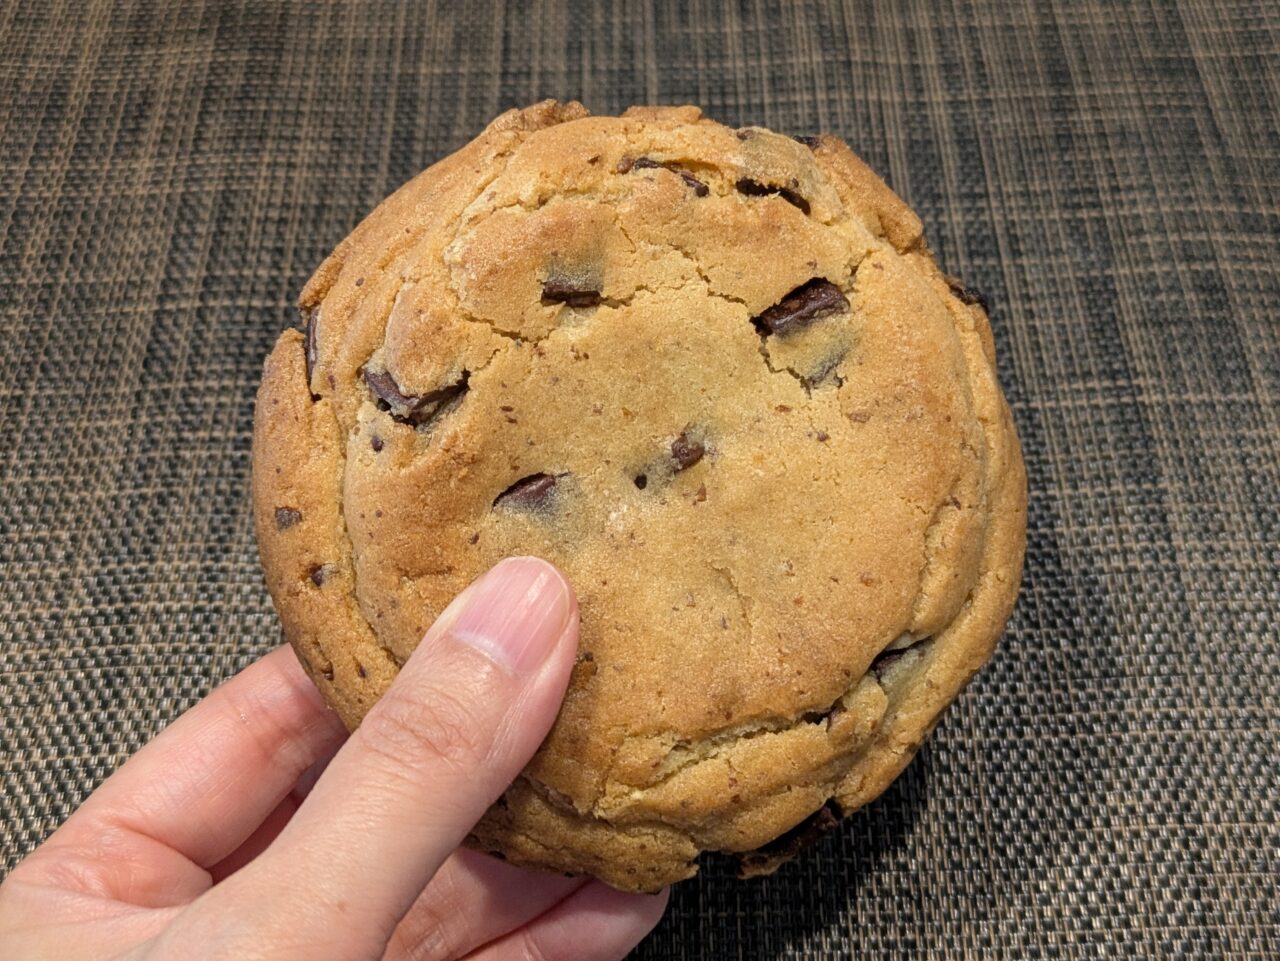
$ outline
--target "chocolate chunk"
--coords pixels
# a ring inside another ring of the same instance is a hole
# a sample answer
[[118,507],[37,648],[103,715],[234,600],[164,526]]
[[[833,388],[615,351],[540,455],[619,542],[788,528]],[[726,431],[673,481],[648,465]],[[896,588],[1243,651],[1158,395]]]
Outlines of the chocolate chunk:
[[679,470],[685,470],[697,463],[705,455],[705,445],[697,439],[688,437],[687,432],[682,432],[672,443],[670,448],[672,457],[676,462]]
[[837,286],[822,278],[816,278],[787,294],[779,303],[767,309],[751,321],[764,333],[782,335],[800,328],[819,318],[848,310],[850,304]]
[[950,289],[955,296],[967,305],[978,305],[986,312],[990,312],[989,302],[984,293],[978,289],[967,286],[956,278],[948,277],[947,281]]
[[755,851],[740,854],[740,877],[747,878],[770,874],[783,864],[792,859],[799,851],[814,844],[823,836],[837,827],[840,820],[840,809],[833,800],[828,803],[789,831]]
[[496,497],[493,503],[493,507],[504,506],[528,510],[537,510],[547,508],[555,497],[557,485],[557,476],[545,473],[537,473],[520,479],[506,489]]
[[677,172],[684,181],[693,191],[696,196],[701,197],[706,197],[709,193],[709,188],[707,185],[687,171],[679,170]]
[[381,437],[374,435],[371,439],[371,447],[374,452],[380,452],[384,446],[384,442]]
[[634,479],[634,484],[637,489],[642,490],[646,489],[648,481],[646,474],[639,474]]
[[317,361],[316,327],[318,320],[319,308],[303,310],[305,321],[305,366],[308,388],[309,388]]
[[793,139],[811,149],[816,149],[820,144],[821,140],[820,136],[804,135],[794,135]]
[[371,370],[367,368],[363,371],[365,380],[374,395],[381,410],[398,413],[410,410],[416,405],[418,398],[401,393],[397,384],[389,372]]
[[294,508],[282,507],[278,507],[275,511],[275,521],[278,530],[285,530],[299,523],[302,519],[302,513]]
[[875,657],[870,666],[869,671],[879,677],[891,666],[904,655],[905,649],[900,650],[890,650],[882,652]]
[[322,587],[327,581],[333,572],[332,566],[327,564],[312,567],[308,573],[310,579],[316,587]]
[[806,215],[810,213],[810,205],[806,199],[790,186],[780,186],[768,185],[749,178],[743,178],[736,182],[736,189],[741,193],[748,196],[758,196],[777,195],[798,208]]
[[625,159],[619,162],[617,169],[620,174],[640,169],[665,169],[677,174],[694,192],[697,197],[706,197],[709,193],[709,187],[678,163],[673,161],[661,162],[649,157],[641,157],[633,159]]
[[894,664],[905,656],[912,652],[920,652],[931,641],[930,636],[917,640],[905,647],[883,650],[873,660],[868,670],[879,679]]
[[366,383],[375,397],[380,410],[390,412],[395,420],[415,426],[423,426],[442,414],[448,405],[465,394],[468,388],[469,372],[464,370],[459,381],[422,395],[404,395],[389,372],[372,370],[366,367],[363,373]]
[[600,291],[579,286],[568,280],[557,278],[549,278],[543,283],[542,301],[544,305],[563,303],[573,308],[585,308],[598,305],[602,300],[602,295]]

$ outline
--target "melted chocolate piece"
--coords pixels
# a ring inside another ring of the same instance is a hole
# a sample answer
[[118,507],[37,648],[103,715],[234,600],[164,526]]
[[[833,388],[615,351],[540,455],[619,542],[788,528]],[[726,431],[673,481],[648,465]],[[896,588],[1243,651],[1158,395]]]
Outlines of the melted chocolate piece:
[[619,173],[625,173],[639,169],[665,169],[677,174],[693,191],[696,196],[705,198],[709,193],[709,187],[677,162],[672,161],[660,162],[648,157],[640,157],[633,160],[627,159],[620,161],[617,168]]
[[671,444],[671,454],[678,466],[677,470],[684,470],[696,464],[705,455],[705,447],[703,443],[688,436],[687,432],[682,432]]
[[817,149],[821,141],[820,136],[814,135],[794,135],[793,139],[811,149]]
[[313,374],[317,361],[316,326],[318,318],[319,308],[312,308],[303,311],[305,319],[305,367],[308,387],[309,391]]
[[412,409],[418,403],[418,398],[401,393],[396,382],[389,372],[364,369],[364,379],[377,400],[379,408],[385,411],[402,412]]
[[706,197],[709,193],[709,187],[695,176],[688,172],[683,170],[675,170],[684,181],[693,191],[696,197]]
[[751,321],[762,333],[781,335],[789,333],[806,325],[819,318],[849,310],[849,302],[837,286],[822,278],[816,278],[787,294],[779,303],[767,309]]
[[736,188],[740,193],[749,196],[760,196],[777,195],[798,208],[806,215],[810,213],[810,205],[806,199],[790,186],[781,186],[767,185],[749,178],[744,178],[737,181]]
[[425,425],[443,412],[446,405],[462,396],[468,389],[469,371],[464,371],[459,381],[422,395],[404,395],[389,372],[364,369],[364,376],[366,383],[376,399],[379,409],[391,413],[395,420],[415,426]]
[[967,305],[978,305],[986,312],[990,312],[989,301],[983,292],[976,288],[967,286],[956,278],[948,277],[947,281],[950,289],[955,296]]
[[555,497],[557,485],[557,477],[546,473],[537,473],[520,479],[499,494],[492,503],[495,508],[501,506],[527,510],[538,510],[547,508]]
[[559,278],[549,278],[543,283],[542,300],[544,305],[559,303],[564,303],[573,308],[585,308],[598,305],[602,300],[602,295],[600,291],[578,286],[570,281]]
[[886,671],[905,656],[912,652],[917,652],[930,641],[930,636],[915,641],[906,647],[884,650],[875,657],[867,670],[878,679],[881,679]]
[[311,568],[308,575],[310,579],[316,587],[322,587],[327,581],[333,572],[332,566],[327,564],[315,566]]
[[784,834],[756,850],[740,854],[740,877],[747,878],[770,874],[802,850],[814,844],[823,836],[838,826],[840,819],[840,811],[835,801],[829,801],[826,805]]
[[302,513],[294,508],[282,507],[275,508],[275,521],[278,530],[285,530],[299,523],[302,519]]
[[874,658],[869,668],[869,671],[879,677],[891,666],[903,656],[906,649],[890,650],[881,653]]

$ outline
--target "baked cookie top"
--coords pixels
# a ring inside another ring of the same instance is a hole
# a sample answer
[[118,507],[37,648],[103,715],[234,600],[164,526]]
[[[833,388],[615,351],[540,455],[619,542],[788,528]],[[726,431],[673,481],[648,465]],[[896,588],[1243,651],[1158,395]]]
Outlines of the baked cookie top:
[[264,569],[288,637],[321,690],[349,725],[357,725],[446,603],[487,568],[509,554],[538,554],[563,569],[581,601],[581,652],[557,725],[523,775],[478,826],[472,842],[519,862],[594,874],[622,888],[649,889],[691,873],[702,849],[748,852],[747,867],[771,868],[803,822],[816,826],[875,797],[903,767],[943,709],[990,653],[1017,593],[1025,525],[1025,482],[1012,423],[995,380],[990,330],[980,298],[940,272],[922,240],[920,220],[838,139],[794,139],[758,128],[732,129],[704,119],[696,108],[633,108],[615,119],[550,101],[500,116],[476,140],[400,188],[342,242],[301,293],[305,330],[284,332],[267,362],[254,431],[254,502]]

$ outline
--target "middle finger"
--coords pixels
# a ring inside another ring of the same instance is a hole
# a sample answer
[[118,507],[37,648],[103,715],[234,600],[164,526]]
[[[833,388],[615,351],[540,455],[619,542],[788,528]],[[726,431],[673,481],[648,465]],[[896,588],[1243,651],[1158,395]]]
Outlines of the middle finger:
[[587,878],[574,878],[519,868],[477,852],[460,849],[448,859],[395,930],[383,961],[451,961],[520,927],[554,907],[586,884]]

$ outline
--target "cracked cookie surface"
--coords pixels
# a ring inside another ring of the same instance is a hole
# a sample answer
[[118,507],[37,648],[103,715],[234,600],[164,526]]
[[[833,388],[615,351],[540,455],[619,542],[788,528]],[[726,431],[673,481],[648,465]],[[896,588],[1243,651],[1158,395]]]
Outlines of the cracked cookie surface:
[[546,102],[501,116],[474,141],[398,190],[345,239],[302,291],[303,330],[285,331],[268,359],[254,423],[254,511],[267,581],[289,639],[328,701],[354,727],[451,597],[504,555],[537,554],[560,566],[579,594],[582,648],[559,719],[536,758],[476,828],[470,842],[519,863],[593,874],[623,889],[650,890],[693,873],[701,850],[742,852],[747,873],[771,870],[801,842],[880,793],[906,764],[947,705],[989,655],[1017,594],[1025,532],[1025,477],[1009,414],[995,379],[992,339],[981,296],[940,272],[922,239],[919,219],[841,142],[828,136],[798,140],[757,128],[734,130],[704,119],[695,108],[634,108],[620,117],[591,117],[580,105]]

